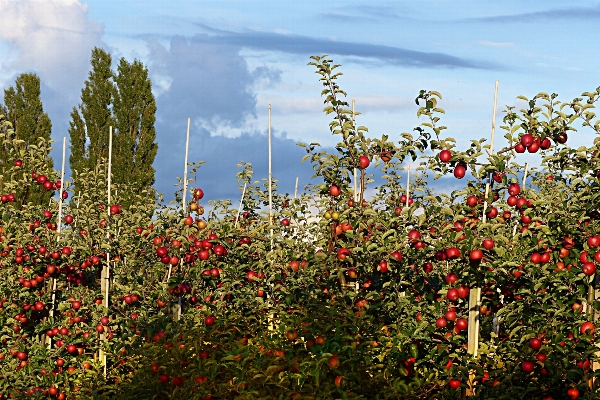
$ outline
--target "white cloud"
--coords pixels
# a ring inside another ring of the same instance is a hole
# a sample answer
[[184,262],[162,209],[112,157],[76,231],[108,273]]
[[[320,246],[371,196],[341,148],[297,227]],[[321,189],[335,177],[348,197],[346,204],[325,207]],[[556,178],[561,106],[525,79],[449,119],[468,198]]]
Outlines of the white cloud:
[[477,43],[484,46],[495,47],[499,48],[506,47],[510,47],[514,45],[514,43],[510,42],[496,42],[484,40],[482,41],[478,41]]
[[88,19],[88,6],[77,0],[0,0],[0,41],[11,49],[8,60],[4,51],[0,55],[4,61],[0,65],[1,75],[14,74],[26,71],[35,71],[46,85],[56,90],[62,91],[81,87],[89,69],[89,61],[92,48],[102,44],[101,38],[104,31],[104,25]]

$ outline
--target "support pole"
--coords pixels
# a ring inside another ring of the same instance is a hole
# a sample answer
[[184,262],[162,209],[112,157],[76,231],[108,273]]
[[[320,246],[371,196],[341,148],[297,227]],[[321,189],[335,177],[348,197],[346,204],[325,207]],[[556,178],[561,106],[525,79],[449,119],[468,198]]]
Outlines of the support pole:
[[[272,147],[271,124],[271,103],[268,106],[268,179],[269,201],[269,221],[272,226],[274,222],[273,218],[272,199]],[[273,229],[271,229],[271,250],[273,247]]]
[[[481,288],[475,287],[470,289],[469,301],[468,340],[467,352],[477,358],[479,340],[479,331],[481,296]],[[493,153],[496,123],[496,116],[498,89],[498,80],[495,80],[495,86],[492,121],[491,140],[489,153],[490,157]],[[490,186],[490,177],[488,174],[488,179],[486,186],[484,205],[482,220],[485,224],[486,220],[487,198],[489,194]]]
[[[521,188],[521,190],[524,190],[525,188],[528,171],[528,163],[526,163],[523,178]],[[516,234],[517,230],[517,224],[515,224],[513,230],[513,238]]]
[[[62,165],[61,170],[61,183],[59,193],[59,210],[57,218],[57,241],[61,241],[62,215],[63,196],[64,188],[64,176],[66,152],[66,137],[63,137]],[[54,314],[56,299],[57,279],[53,277],[51,281],[52,288],[51,305],[49,314],[53,319]],[[46,337],[47,347],[50,349],[52,345],[52,340],[50,337]]]
[[294,194],[294,199],[295,201],[297,197],[298,185],[299,177],[296,177],[296,180]]
[[269,211],[270,223],[273,224],[272,196],[272,148],[271,125],[271,106],[269,103],[268,108],[268,176],[269,182],[268,180],[269,200]]
[[409,206],[410,190],[410,164],[408,165],[407,176],[406,195],[406,208],[410,207]]
[[[106,265],[103,266],[101,280],[101,287],[104,297],[104,305],[107,310],[109,309],[110,274],[110,250],[106,254]],[[109,126],[109,146],[108,163],[107,186],[107,220],[110,220],[110,208],[112,200],[111,196],[112,176],[112,147],[113,127]],[[107,373],[107,356],[104,351],[100,350],[100,358],[102,361],[104,377],[106,377]],[[110,249],[110,232],[107,231],[107,240]],[[104,339],[105,335],[103,334],[100,338]],[[110,224],[106,225],[110,227]]]
[[186,142],[185,153],[184,164],[183,185],[182,208],[185,214],[187,208],[186,207],[187,184],[188,184],[187,178],[188,166],[188,152],[189,148],[190,126],[190,118],[188,118],[187,125]]
[[[353,171],[353,178],[354,198],[354,202],[357,203],[359,199],[357,189],[358,191],[357,178],[357,168],[355,167]],[[352,118],[354,128],[356,126],[355,119],[355,99],[352,99]]]
[[243,201],[244,199],[247,186],[247,182],[245,182],[242,194],[240,201],[240,203],[237,214],[236,219],[235,226],[237,229],[238,225],[241,211],[243,205]]

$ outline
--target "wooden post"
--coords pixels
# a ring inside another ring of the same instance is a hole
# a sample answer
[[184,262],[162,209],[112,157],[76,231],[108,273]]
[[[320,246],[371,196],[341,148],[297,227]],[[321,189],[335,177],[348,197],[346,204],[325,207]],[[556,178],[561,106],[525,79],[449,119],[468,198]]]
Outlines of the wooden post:
[[[355,167],[353,171],[353,180],[354,198],[354,202],[357,203],[359,198],[358,196],[357,173],[357,168]],[[352,99],[352,118],[354,128],[356,126],[355,119],[355,99]]]
[[[103,267],[101,275],[101,290],[104,296],[104,305],[107,310],[109,309],[110,272],[110,250],[108,250],[106,254],[106,263]],[[110,221],[110,208],[112,200],[111,197],[112,175],[112,145],[113,127],[109,126],[109,148],[108,163],[107,186],[107,221]],[[106,377],[107,373],[107,354],[102,350],[100,350],[99,357],[102,361],[104,377]],[[107,242],[110,242],[110,232],[107,231]],[[105,334],[101,334],[101,339],[105,339]]]
[[[269,216],[269,221],[271,225],[274,223],[273,217],[272,198],[272,147],[271,124],[271,103],[268,106],[268,178]],[[271,236],[271,250],[273,247],[273,228],[270,232]]]
[[[528,163],[526,163],[523,178],[521,188],[521,190],[524,190],[525,188],[528,171]],[[515,224],[513,230],[513,238],[516,234],[517,228],[517,224]]]
[[[476,357],[478,352],[479,336],[479,326],[481,298],[481,288],[475,287],[470,289],[469,302],[468,338],[468,345],[467,347],[468,353]],[[497,99],[498,91],[498,80],[495,80],[495,86],[492,121],[491,139],[489,156],[493,154],[494,141],[495,135]],[[488,180],[486,187],[483,214],[482,219],[485,224],[486,221],[487,197],[489,195],[490,185],[490,178],[488,175]]]
[[[64,188],[64,176],[66,152],[66,137],[63,137],[62,165],[61,170],[61,183],[59,191],[59,210],[57,218],[57,241],[60,241],[61,237],[62,217],[63,194]],[[56,300],[57,279],[53,277],[51,281],[52,290],[51,301],[51,307],[49,313],[50,317],[54,317],[55,304]],[[46,337],[46,342],[49,349],[52,347],[52,340],[50,337]]]
[[188,118],[187,125],[186,142],[184,162],[183,188],[182,208],[185,214],[187,209],[186,204],[187,187],[188,181],[187,182],[188,160],[189,141],[190,133],[190,118]]
[[269,182],[268,180],[269,200],[269,211],[270,223],[273,223],[272,197],[272,148],[271,125],[271,106],[269,103],[268,108],[268,176]]
[[243,198],[244,200],[247,184],[247,182],[245,182],[242,194],[240,201],[240,203],[237,214],[236,218],[235,227],[237,228],[238,226],[240,215],[243,204]]
[[407,176],[406,195],[406,203],[405,205],[408,210],[409,205],[410,191],[410,163],[408,166],[407,172]]
[[294,194],[294,199],[295,201],[297,197],[298,185],[299,177],[296,177],[296,180]]

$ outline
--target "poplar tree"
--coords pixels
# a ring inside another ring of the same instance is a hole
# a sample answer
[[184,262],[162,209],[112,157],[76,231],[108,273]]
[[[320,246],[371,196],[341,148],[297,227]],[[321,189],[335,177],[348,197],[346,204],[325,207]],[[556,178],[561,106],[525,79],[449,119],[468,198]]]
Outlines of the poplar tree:
[[155,121],[156,103],[152,92],[151,82],[148,76],[148,70],[138,59],[131,63],[122,58],[119,63],[115,79],[114,105],[113,109],[114,121],[116,128],[113,169],[113,177],[116,182],[129,182],[132,190],[139,191],[153,185],[155,181],[155,171],[152,165],[158,149],[154,125]]
[[70,164],[73,171],[93,170],[99,167],[103,159],[108,159],[109,127],[113,126],[112,181],[117,184],[127,182],[130,191],[137,192],[150,188],[155,182],[155,171],[152,165],[158,149],[154,125],[155,121],[156,104],[147,68],[138,60],[130,63],[122,57],[116,71],[111,71],[112,59],[110,54],[96,47],[92,52],[91,63],[92,69],[82,90],[81,104],[72,110],[70,126],[71,148]]
[[[6,176],[8,171],[14,164],[15,160],[10,160],[8,154],[9,146],[27,149],[31,145],[38,145],[40,138],[49,143],[51,136],[51,121],[48,115],[44,111],[41,99],[40,78],[34,73],[24,73],[17,77],[14,85],[4,90],[4,105],[0,107],[0,114],[4,115],[6,120],[12,124],[13,130],[10,140],[0,144],[0,176]],[[28,185],[16,195],[20,204],[47,204],[54,192],[43,189],[40,185]],[[43,146],[38,149],[45,152],[39,157],[43,162],[45,171],[51,171],[53,167],[53,161],[50,155],[50,146]]]
[[[81,93],[81,105],[72,109],[69,132],[71,153],[69,159],[71,169],[75,171],[82,171],[86,169],[94,170],[99,167],[101,160],[108,158],[109,127],[114,125],[111,108],[114,93],[113,74],[111,70],[112,59],[110,54],[99,48],[93,48],[91,62],[92,69]],[[79,189],[76,181],[76,190]]]

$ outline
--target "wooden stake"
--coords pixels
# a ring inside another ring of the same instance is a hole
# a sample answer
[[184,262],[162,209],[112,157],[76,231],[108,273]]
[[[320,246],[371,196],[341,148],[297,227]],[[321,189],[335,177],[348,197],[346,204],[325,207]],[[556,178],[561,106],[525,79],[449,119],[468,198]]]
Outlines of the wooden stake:
[[[495,85],[494,104],[493,111],[492,126],[490,147],[489,154],[490,156],[493,155],[494,147],[495,130],[496,120],[497,97],[498,91],[498,80],[496,80]],[[490,186],[490,179],[491,177],[488,173],[488,180],[486,184],[483,212],[482,219],[483,223],[485,223],[487,218],[486,212],[487,206],[487,199],[489,194]]]
[[479,312],[480,302],[481,288],[477,288],[470,289],[469,302],[469,308],[468,335],[468,353],[473,355],[473,358],[477,356],[478,349],[479,333]]
[[[107,207],[107,220],[110,220],[110,208],[112,200],[111,197],[112,175],[112,145],[113,127],[109,126],[109,153],[108,157],[107,192],[107,198],[108,202]],[[104,294],[105,298],[104,305],[107,310],[109,307],[110,275],[110,251],[107,251],[106,258],[106,264],[103,268],[102,279],[104,282]],[[100,354],[102,360],[104,377],[106,377],[107,373],[107,355],[102,350]],[[110,232],[107,232],[107,241],[110,241]],[[105,334],[101,336],[105,339]]]
[[[269,201],[269,217],[270,223],[272,226],[274,222],[273,218],[272,199],[272,147],[271,124],[271,106],[269,103],[268,108],[268,179]],[[273,247],[273,228],[270,232],[271,236],[271,250]]]
[[[358,198],[357,173],[357,168],[355,167],[353,171],[353,179],[354,199],[354,203],[358,202]],[[356,126],[355,119],[355,99],[352,99],[352,118],[354,128]]]
[[296,177],[296,180],[294,194],[294,199],[295,201],[297,197],[298,185],[299,177]]
[[269,103],[268,108],[268,176],[269,182],[268,180],[269,200],[269,211],[270,223],[273,224],[272,196],[272,149],[271,126],[271,106]]
[[184,166],[183,185],[182,208],[185,215],[186,209],[186,202],[187,188],[188,180],[187,182],[188,160],[189,141],[190,133],[190,118],[188,118],[187,123],[186,144],[185,151]]
[[[528,163],[526,163],[523,178],[521,188],[522,191],[523,189],[524,191],[526,182],[528,171]],[[517,228],[517,226],[515,223],[513,230],[513,238],[516,234]]]
[[57,225],[58,236],[58,240],[60,240],[61,229],[63,197],[64,187],[64,178],[66,147],[66,137],[63,137],[63,149],[62,156],[61,179],[61,183],[59,193],[59,209]]
[[[61,183],[59,193],[59,210],[57,218],[57,241],[60,241],[61,237],[60,236],[61,232],[62,218],[63,193],[64,189],[64,176],[66,152],[66,137],[63,137],[62,165],[61,172]],[[53,319],[54,313],[56,298],[57,280],[53,277],[51,282],[52,288],[51,306],[49,314]],[[52,340],[50,337],[46,337],[46,342],[49,349],[51,348],[52,344]]]
[[408,166],[407,174],[407,178],[406,195],[406,208],[410,207],[409,206],[410,188],[410,163]]
[[237,214],[235,226],[237,228],[238,226],[240,215],[243,204],[243,198],[244,200],[247,184],[247,182],[245,182],[242,194],[240,201],[240,203]]
[[[467,347],[468,353],[476,357],[478,352],[479,334],[479,327],[481,296],[481,288],[476,287],[471,289],[470,288],[469,305],[468,338],[468,345]],[[495,85],[493,111],[490,148],[489,155],[492,156],[494,147],[496,120],[496,114],[498,90],[498,80],[496,80]],[[490,185],[490,177],[488,174],[488,179],[486,186],[484,205],[482,220],[485,224],[486,221],[487,197],[489,195]]]
[[[109,129],[109,145],[108,168],[108,174],[107,178],[108,182],[108,201],[107,212],[108,214],[107,219],[110,218],[110,208],[112,200],[111,197],[112,175],[112,143],[113,129],[112,125]],[[108,250],[107,255],[107,263],[105,267],[106,271],[105,280],[106,278],[105,291],[105,307],[109,309],[109,300],[110,278],[110,255]],[[107,231],[107,240],[109,240],[111,235]]]

